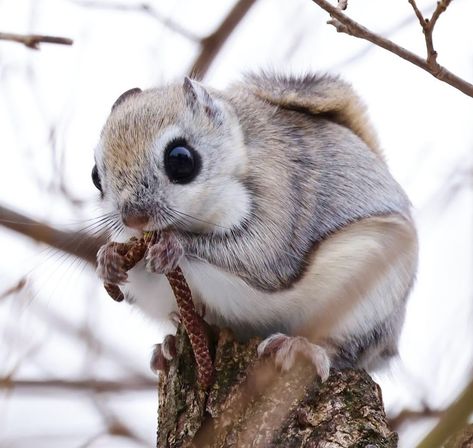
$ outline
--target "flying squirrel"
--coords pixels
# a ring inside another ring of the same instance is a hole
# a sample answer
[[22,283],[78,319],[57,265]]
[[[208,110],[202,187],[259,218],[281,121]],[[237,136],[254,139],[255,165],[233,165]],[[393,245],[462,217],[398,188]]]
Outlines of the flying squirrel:
[[[147,90],[131,89],[117,99],[102,131],[96,150],[92,180],[101,193],[103,206],[113,221],[112,241],[122,241],[150,230],[160,233],[159,241],[149,248],[145,259],[127,273],[119,254],[109,252],[110,242],[99,251],[97,273],[106,282],[123,285],[125,298],[156,320],[168,320],[177,307],[165,275],[179,264],[189,284],[195,301],[205,307],[207,321],[231,329],[241,338],[258,335],[264,338],[257,351],[261,355],[274,355],[276,364],[285,371],[291,367],[297,355],[310,359],[322,381],[328,378],[330,368],[359,367],[374,368],[397,353],[397,343],[417,266],[417,237],[407,196],[389,172],[363,104],[349,84],[334,76],[313,74],[296,77],[270,73],[252,74],[221,92],[186,77],[183,82]],[[173,351],[163,345],[162,355],[169,360]]]

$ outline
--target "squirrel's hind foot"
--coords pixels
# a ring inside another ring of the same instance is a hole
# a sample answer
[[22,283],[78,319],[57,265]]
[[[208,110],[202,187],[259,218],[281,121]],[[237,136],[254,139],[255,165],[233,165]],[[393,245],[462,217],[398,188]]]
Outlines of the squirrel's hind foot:
[[277,333],[270,336],[260,343],[257,350],[259,356],[270,355],[275,355],[275,365],[283,371],[289,370],[295,363],[297,355],[301,355],[310,361],[314,366],[322,382],[328,379],[331,363],[327,351],[322,347],[312,343],[304,337],[296,336],[288,336],[281,333]]

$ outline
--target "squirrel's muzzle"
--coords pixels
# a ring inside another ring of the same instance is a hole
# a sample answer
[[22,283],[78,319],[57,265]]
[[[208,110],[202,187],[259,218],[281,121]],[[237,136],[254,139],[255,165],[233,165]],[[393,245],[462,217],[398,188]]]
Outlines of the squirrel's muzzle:
[[150,221],[151,218],[147,212],[133,207],[125,207],[121,213],[123,223],[128,227],[138,230],[142,231]]

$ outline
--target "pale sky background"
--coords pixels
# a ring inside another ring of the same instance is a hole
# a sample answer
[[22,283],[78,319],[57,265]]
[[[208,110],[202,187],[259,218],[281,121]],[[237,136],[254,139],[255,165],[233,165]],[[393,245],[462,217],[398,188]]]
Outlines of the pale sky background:
[[[410,299],[400,348],[402,362],[388,374],[379,377],[388,411],[392,416],[403,409],[419,409],[422,402],[437,410],[449,405],[471,377],[473,353],[472,321],[473,223],[473,100],[392,54],[338,32],[326,23],[328,16],[309,0],[259,0],[226,44],[204,81],[215,87],[223,87],[246,71],[267,68],[292,73],[330,70],[350,81],[366,102],[392,172],[411,198],[420,236],[420,264],[417,282]],[[0,41],[0,204],[68,230],[88,226],[90,219],[101,214],[96,191],[90,179],[94,146],[113,101],[125,90],[138,86],[145,88],[182,78],[198,50],[196,44],[163,26],[158,20],[139,12],[83,7],[87,0],[0,0],[0,31],[57,35],[75,39],[72,47],[43,45],[38,53],[13,43]],[[0,301],[0,378],[11,374],[14,379],[122,379],[136,373],[152,378],[147,366],[152,345],[162,338],[161,330],[125,304],[115,304],[105,293],[91,268],[0,227],[0,293],[28,274],[30,282],[25,291]],[[101,414],[88,392],[44,390],[0,393],[0,447],[119,447],[154,446],[157,396],[153,390],[101,395],[99,408],[109,410]],[[439,20],[434,36],[440,64],[473,82],[473,2],[456,0]],[[351,0],[347,13],[368,27],[423,55],[425,51],[422,32],[407,1]],[[170,18],[202,37],[215,29],[235,1],[149,1],[163,17]],[[125,422],[143,443],[102,433],[108,412]],[[435,422],[434,418],[402,429],[400,447],[412,447]],[[101,344],[94,352],[73,330],[89,329]],[[59,189],[62,183],[72,197],[85,201],[81,207],[74,206]],[[424,11],[431,11],[435,2],[417,1]],[[100,4],[140,4],[130,0],[104,1]]]

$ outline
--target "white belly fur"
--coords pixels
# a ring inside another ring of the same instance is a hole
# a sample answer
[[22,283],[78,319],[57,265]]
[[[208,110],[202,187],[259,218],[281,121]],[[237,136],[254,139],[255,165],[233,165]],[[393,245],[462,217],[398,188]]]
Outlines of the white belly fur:
[[[361,334],[386,318],[408,291],[416,268],[417,252],[415,232],[409,222],[399,217],[379,217],[363,220],[350,226],[327,239],[318,249],[310,266],[302,278],[289,289],[273,293],[269,293],[254,289],[239,278],[205,262],[185,260],[180,264],[196,301],[202,300],[206,308],[206,316],[216,323],[228,325],[238,331],[250,329],[251,333],[263,334],[278,331],[293,333],[300,327],[308,328],[320,338]],[[135,299],[136,305],[154,319],[166,319],[171,311],[176,310],[175,300],[165,276],[146,272],[141,262],[129,274],[129,282],[126,289]]]

